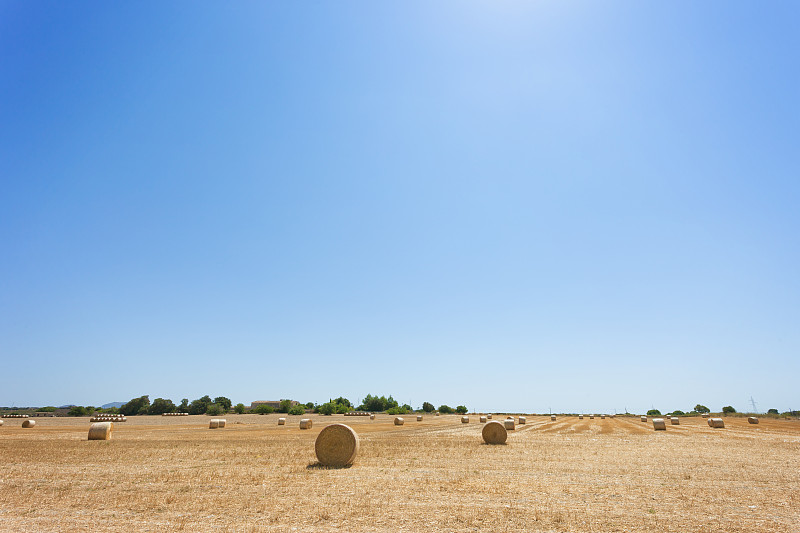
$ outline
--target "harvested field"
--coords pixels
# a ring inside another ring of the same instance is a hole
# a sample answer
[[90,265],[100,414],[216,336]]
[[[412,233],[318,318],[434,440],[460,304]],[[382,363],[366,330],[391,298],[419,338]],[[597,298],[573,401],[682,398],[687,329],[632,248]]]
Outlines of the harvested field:
[[[127,423],[114,428],[113,441],[87,441],[88,418],[51,418],[40,420],[34,431],[7,424],[0,429],[0,531],[407,531],[595,531],[796,532],[800,530],[800,471],[795,466],[800,447],[800,421],[763,419],[755,426],[743,418],[725,418],[725,430],[709,428],[704,418],[681,418],[681,424],[656,433],[636,416],[588,420],[561,416],[553,423],[548,416],[527,416],[527,424],[509,433],[506,446],[483,445],[481,424],[461,424],[459,415],[430,417],[412,425],[394,426],[392,416],[378,414],[375,419],[342,416],[287,416],[286,426],[277,425],[278,415],[228,415],[225,432],[208,431],[208,416],[168,417],[129,417]],[[318,466],[313,443],[321,430],[331,423],[346,423],[358,433],[362,445],[353,467],[331,470]],[[313,429],[299,430],[300,418],[313,418]]]

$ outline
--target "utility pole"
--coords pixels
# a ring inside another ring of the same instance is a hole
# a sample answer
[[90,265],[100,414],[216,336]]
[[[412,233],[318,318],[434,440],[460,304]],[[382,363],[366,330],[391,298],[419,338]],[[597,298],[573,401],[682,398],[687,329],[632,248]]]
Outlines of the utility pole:
[[752,396],[751,396],[750,400],[753,410],[754,413],[758,413],[757,407],[755,402]]

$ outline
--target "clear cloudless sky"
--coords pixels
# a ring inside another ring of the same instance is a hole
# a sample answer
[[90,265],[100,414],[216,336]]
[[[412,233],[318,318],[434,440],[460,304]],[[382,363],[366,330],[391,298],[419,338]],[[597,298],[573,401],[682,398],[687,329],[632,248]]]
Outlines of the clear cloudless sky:
[[0,405],[100,404],[140,396],[193,399],[206,394],[242,401],[287,398],[321,403],[340,394],[356,402],[368,393],[392,395],[402,403],[464,404],[472,410],[555,412],[691,409],[696,403],[747,410],[752,395],[760,410],[800,408],[800,40],[800,5],[796,2],[330,2],[8,2],[0,9]]

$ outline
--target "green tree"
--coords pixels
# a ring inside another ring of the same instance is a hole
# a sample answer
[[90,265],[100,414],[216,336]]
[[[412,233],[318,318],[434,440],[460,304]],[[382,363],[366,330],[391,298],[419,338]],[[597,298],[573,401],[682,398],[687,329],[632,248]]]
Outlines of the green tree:
[[292,405],[291,400],[285,399],[286,400],[281,400],[279,404],[278,412],[283,413],[288,413]]
[[338,405],[343,405],[349,408],[352,407],[352,406],[349,400],[343,397],[339,397],[332,401]]
[[710,413],[710,409],[707,407],[701,404],[697,404],[694,409],[697,413]]
[[435,409],[434,405],[428,402],[423,402],[422,406],[422,410],[427,413],[432,413]]
[[220,405],[216,403],[208,404],[207,409],[205,414],[212,416],[219,416],[227,411]]
[[251,410],[252,413],[254,413],[262,415],[266,414],[270,414],[274,412],[274,408],[272,406],[264,404],[260,404]]
[[220,406],[223,410],[228,411],[231,409],[232,403],[230,399],[229,398],[220,396],[220,397],[215,398],[213,402],[214,403]]
[[466,414],[468,411],[467,407],[462,405],[460,405],[456,407],[456,412],[462,414]]
[[686,413],[680,410],[676,410],[671,414],[674,416],[685,416],[686,414]]
[[171,400],[167,399],[159,398],[155,398],[148,409],[148,414],[153,415],[160,415],[164,413],[169,413],[175,411],[175,406]]
[[292,406],[288,409],[287,413],[291,415],[303,415],[305,412],[304,406],[300,404]]
[[737,412],[735,408],[731,406],[725,406],[722,408],[722,412],[727,414],[731,413],[735,413]]
[[767,413],[769,414],[773,414],[778,415],[779,413],[777,409],[768,409]]
[[440,405],[438,411],[443,414],[448,414],[453,413],[453,409],[447,405]]
[[87,412],[85,408],[81,406],[74,406],[68,411],[67,416],[78,417],[87,416]]
[[239,403],[234,406],[234,411],[238,414],[243,414],[245,411],[245,407],[243,403]]
[[181,402],[178,407],[178,412],[188,412],[189,400],[185,398],[181,400]]
[[305,405],[307,409],[314,409],[315,405],[314,402],[309,402],[305,404]]
[[[147,409],[150,404],[149,395],[145,395],[138,398],[135,398],[124,404],[119,408],[120,413],[126,416],[130,416],[147,413]],[[145,413],[142,413],[143,409]]]
[[660,410],[656,409],[652,409],[647,411],[647,415],[650,416],[660,416],[661,414]]
[[328,402],[323,404],[318,407],[319,414],[326,415],[331,415],[336,412],[336,404],[333,402]]
[[209,404],[213,403],[208,395],[206,395],[198,399],[192,401],[189,405],[187,410],[190,415],[198,415],[205,414],[208,409]]
[[56,411],[56,407],[52,406],[45,406],[47,407],[42,407],[35,410],[38,412],[54,412]]

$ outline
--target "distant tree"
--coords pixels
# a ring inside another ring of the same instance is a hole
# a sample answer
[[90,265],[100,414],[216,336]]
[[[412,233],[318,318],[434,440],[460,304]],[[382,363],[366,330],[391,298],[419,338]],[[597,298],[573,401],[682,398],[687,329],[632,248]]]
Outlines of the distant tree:
[[467,407],[462,405],[460,405],[456,407],[456,412],[462,414],[466,414],[468,411]]
[[686,413],[680,410],[676,410],[671,414],[674,416],[685,416]]
[[204,414],[207,412],[209,404],[213,403],[208,395],[206,395],[198,399],[192,401],[189,405],[187,410],[190,415],[199,415]]
[[307,409],[314,409],[315,405],[314,402],[309,402],[305,404],[305,405]]
[[174,412],[176,408],[172,401],[170,399],[156,398],[148,408],[148,414],[153,415],[160,415],[166,413]]
[[277,410],[278,412],[283,413],[288,413],[290,408],[291,408],[291,401],[287,399],[285,400],[281,400],[279,404],[279,408]]
[[737,412],[734,407],[730,406],[725,406],[722,408],[722,412],[727,414],[728,413],[735,413]]
[[291,415],[303,415],[305,412],[304,405],[299,404],[297,405],[292,406],[288,409],[287,413]]
[[52,406],[48,406],[44,407],[41,407],[35,410],[38,412],[54,412],[56,411],[56,407]]
[[438,411],[443,414],[449,414],[454,412],[452,408],[445,404],[440,406],[439,407]]
[[88,414],[90,415],[97,411],[97,408],[93,406],[86,406],[85,409],[87,413]]
[[779,413],[777,409],[768,409],[767,413],[769,414],[773,414],[778,415]]
[[119,409],[120,413],[126,416],[131,416],[141,414],[146,414],[150,404],[149,395],[145,395],[138,398],[135,398],[124,404]]
[[407,414],[410,410],[405,408],[408,406],[403,405],[405,406],[395,406],[390,408],[386,410],[386,413],[390,415],[394,415]]
[[189,400],[185,398],[181,400],[181,402],[178,407],[178,411],[181,412],[188,412]]
[[340,397],[333,400],[334,403],[347,406],[348,407],[352,407],[352,406],[349,400],[343,397]]
[[423,402],[422,406],[422,410],[427,413],[432,413],[435,409],[434,405],[428,402]]
[[213,402],[214,403],[220,406],[223,410],[227,412],[231,409],[232,403],[230,399],[229,398],[220,396],[220,397],[215,398]]
[[264,404],[260,404],[251,410],[251,413],[254,413],[262,415],[266,414],[270,414],[274,412],[274,408],[272,406]]
[[703,405],[699,404],[697,404],[694,409],[697,413],[710,413],[710,409],[707,407]]
[[219,404],[215,403],[210,403],[212,404],[208,404],[205,414],[212,416],[218,416],[228,411]]
[[234,406],[234,411],[238,414],[243,414],[245,411],[245,407],[243,403],[239,403]]
[[68,411],[67,416],[78,417],[87,416],[87,412],[85,408],[81,406],[74,406]]
[[660,410],[656,409],[652,409],[647,411],[647,415],[650,416],[660,416],[661,414]]
[[323,404],[318,407],[318,413],[325,415],[333,415],[336,411],[336,404],[333,402],[328,402]]

